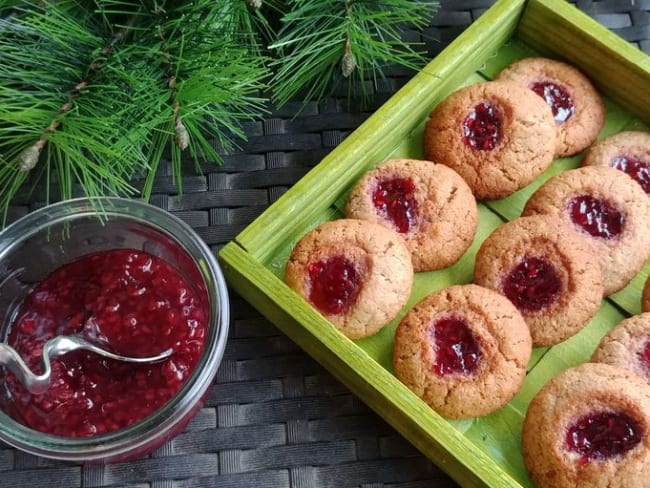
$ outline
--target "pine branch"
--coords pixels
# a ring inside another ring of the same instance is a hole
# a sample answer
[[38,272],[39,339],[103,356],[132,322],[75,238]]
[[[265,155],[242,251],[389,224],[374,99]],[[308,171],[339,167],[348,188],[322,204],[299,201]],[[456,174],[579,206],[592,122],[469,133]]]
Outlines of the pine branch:
[[[135,195],[138,190],[131,185],[135,176],[146,176],[142,195],[148,199],[156,169],[170,147],[177,182],[180,188],[180,162],[185,148],[198,167],[198,159],[221,160],[215,147],[233,148],[233,138],[245,136],[240,123],[261,116],[264,101],[258,95],[268,71],[260,57],[250,49],[252,39],[244,26],[231,22],[225,31],[222,2],[181,2],[100,0],[82,3],[72,0],[60,0],[41,4],[18,2],[23,8],[13,8],[10,16],[0,20],[0,150],[3,157],[0,161],[0,203],[4,216],[12,199],[31,175],[35,180],[45,177],[47,192],[56,182],[61,200],[70,198],[77,184],[85,195]],[[242,0],[239,6],[248,12]],[[43,167],[35,168],[38,159]]]
[[[416,70],[425,62],[416,45],[400,39],[402,25],[422,28],[438,5],[432,0],[194,0],[185,3],[171,0],[5,0],[0,3],[0,212],[4,219],[13,197],[27,186],[45,180],[47,203],[58,188],[58,198],[68,199],[78,192],[88,195],[150,196],[158,166],[169,157],[175,181],[181,192],[181,163],[190,159],[197,169],[203,160],[221,163],[221,153],[232,151],[245,136],[242,124],[265,114],[266,101],[261,94],[271,85],[274,99],[279,106],[300,95],[303,101],[322,99],[342,82],[352,94],[358,84],[364,96],[368,80],[376,83],[388,65],[400,65]],[[276,60],[268,58],[269,48]]]
[[[233,2],[199,2],[192,7],[159,1],[149,5],[147,24],[156,26],[152,29],[136,30],[132,33],[136,45],[144,47],[140,55],[152,66],[157,66],[160,72],[159,100],[167,99],[156,120],[151,122],[157,132],[156,143],[168,147],[171,155],[173,175],[180,191],[182,187],[181,172],[182,152],[187,149],[197,168],[200,160],[209,160],[221,163],[221,158],[214,146],[230,151],[234,146],[234,139],[246,138],[240,122],[257,119],[264,113],[264,100],[257,94],[265,87],[261,82],[268,74],[265,60],[252,47],[253,39],[241,22],[242,12],[249,16],[243,1],[227,7]],[[143,194],[148,198],[153,182],[153,176],[163,154],[154,147],[150,154],[152,169],[145,183]]]
[[72,197],[73,177],[84,182],[88,192],[129,193],[131,188],[123,182],[122,165],[113,163],[114,171],[96,171],[96,161],[108,158],[115,161],[120,154],[105,143],[110,137],[101,141],[96,138],[87,139],[87,121],[89,117],[96,125],[98,113],[88,107],[85,93],[93,90],[86,76],[97,69],[97,62],[106,46],[102,39],[85,26],[94,24],[87,12],[79,8],[76,2],[60,1],[55,9],[31,5],[31,9],[19,12],[13,18],[0,20],[0,77],[3,81],[0,98],[0,150],[5,156],[1,172],[9,190],[3,193],[0,201],[4,209],[36,163],[42,151],[49,152],[45,159],[50,159],[53,154],[60,155],[58,176],[61,198]]
[[282,19],[283,26],[278,35],[278,40],[269,47],[277,53],[277,59],[273,65],[275,72],[271,84],[274,88],[274,99],[278,105],[283,105],[300,93],[302,100],[323,98],[342,82],[346,83],[351,94],[357,84],[361,89],[362,97],[366,97],[364,80],[369,79],[376,83],[377,79],[383,77],[384,69],[390,65],[398,65],[417,70],[426,62],[416,44],[403,41],[400,37],[400,28],[407,24],[421,29],[430,19],[439,4],[434,0],[413,1],[395,0],[373,1],[369,0],[289,0],[288,10]]

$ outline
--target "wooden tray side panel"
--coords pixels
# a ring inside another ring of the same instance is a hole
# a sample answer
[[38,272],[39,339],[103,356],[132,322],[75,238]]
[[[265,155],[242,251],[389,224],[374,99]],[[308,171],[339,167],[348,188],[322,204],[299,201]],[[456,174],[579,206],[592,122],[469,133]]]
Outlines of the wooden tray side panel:
[[244,298],[350,389],[420,450],[437,464],[463,487],[472,488],[498,487],[503,488],[521,488],[520,484],[511,477],[483,451],[436,413],[385,369],[380,367],[356,345],[339,334],[311,307],[306,304],[301,298],[277,279],[266,267],[259,264],[245,251],[235,243],[228,243],[220,252],[220,260],[229,284]]

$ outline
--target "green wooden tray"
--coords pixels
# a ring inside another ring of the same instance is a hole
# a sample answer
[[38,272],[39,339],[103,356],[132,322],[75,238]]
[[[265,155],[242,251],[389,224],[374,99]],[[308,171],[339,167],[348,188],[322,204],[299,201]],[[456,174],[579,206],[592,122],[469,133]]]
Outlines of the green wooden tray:
[[518,216],[528,196],[549,176],[579,165],[580,156],[558,160],[532,184],[508,198],[479,205],[479,225],[475,242],[459,262],[448,269],[416,275],[411,299],[398,318],[375,336],[352,342],[336,331],[325,319],[281,281],[285,264],[294,243],[318,223],[339,217],[349,190],[363,173],[391,156],[422,158],[422,128],[431,109],[447,95],[461,86],[489,79],[514,60],[531,55],[543,55],[567,61],[583,70],[595,83],[606,100],[607,120],[600,137],[627,129],[645,129],[650,119],[650,58],[563,0],[500,0],[484,14],[288,192],[220,251],[220,259],[229,284],[462,486],[533,487],[524,467],[520,450],[521,424],[530,399],[548,379],[567,367],[587,361],[603,334],[627,315],[639,312],[641,289],[650,269],[648,265],[628,287],[603,302],[600,312],[582,332],[558,346],[535,349],[523,388],[509,404],[487,417],[462,421],[448,421],[440,417],[395,378],[392,368],[392,343],[394,330],[400,318],[416,302],[435,289],[471,281],[475,253],[482,240],[502,222]]

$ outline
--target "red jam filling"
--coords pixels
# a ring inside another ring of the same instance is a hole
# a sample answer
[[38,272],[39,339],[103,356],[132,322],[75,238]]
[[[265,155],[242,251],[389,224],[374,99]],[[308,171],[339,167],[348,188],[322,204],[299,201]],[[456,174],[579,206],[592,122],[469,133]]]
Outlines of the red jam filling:
[[549,81],[544,81],[531,84],[531,89],[545,100],[547,104],[551,107],[554,118],[557,124],[566,122],[575,112],[575,106],[572,98],[566,89],[562,86]]
[[624,221],[623,214],[607,201],[588,195],[581,195],[571,199],[568,205],[568,209],[571,220],[575,224],[594,237],[605,239],[615,239],[620,235],[623,229]]
[[643,433],[641,427],[637,421],[629,415],[623,412],[611,412],[597,412],[583,416],[576,422],[569,427],[566,433],[566,444],[569,450],[579,454],[583,463],[592,460],[605,460],[622,455],[633,448],[642,441]]
[[501,137],[502,122],[501,116],[496,108],[488,102],[482,102],[474,107],[466,117],[463,122],[462,127],[464,142],[469,148],[485,151],[489,151],[495,148]]
[[555,302],[559,296],[562,288],[561,280],[554,266],[546,259],[539,257],[530,257],[526,256],[505,276],[502,282],[503,294],[523,313],[534,313]]
[[389,219],[400,233],[406,233],[415,225],[417,213],[417,209],[415,197],[415,186],[412,178],[394,178],[379,182],[375,190],[372,195],[372,200],[375,207],[379,213]]
[[433,324],[431,332],[434,346],[435,356],[433,371],[439,376],[451,374],[459,374],[468,375],[473,373],[479,365],[481,357],[480,346],[467,324],[463,320],[452,317],[439,319]]
[[639,183],[647,194],[650,194],[650,163],[641,160],[630,156],[621,155],[616,157],[611,161],[610,166],[616,169],[623,171]]
[[361,275],[354,262],[341,255],[337,255],[308,264],[308,271],[311,284],[309,299],[320,311],[327,315],[334,315],[343,313],[348,310],[357,298],[362,286]]
[[11,329],[8,341],[19,353],[33,371],[40,372],[40,357],[44,343],[55,336],[77,334],[98,342],[105,348],[123,354],[138,357],[158,354],[169,348],[173,349],[172,355],[163,361],[151,364],[136,364],[110,360],[89,352],[75,351],[52,360],[52,386],[43,394],[31,395],[11,373],[7,374],[5,383],[6,405],[8,413],[35,430],[68,437],[85,437],[108,433],[136,423],[166,403],[180,388],[194,369],[204,345],[208,312],[205,300],[176,270],[163,260],[141,251],[123,249],[91,254],[83,257],[54,271],[27,296]]

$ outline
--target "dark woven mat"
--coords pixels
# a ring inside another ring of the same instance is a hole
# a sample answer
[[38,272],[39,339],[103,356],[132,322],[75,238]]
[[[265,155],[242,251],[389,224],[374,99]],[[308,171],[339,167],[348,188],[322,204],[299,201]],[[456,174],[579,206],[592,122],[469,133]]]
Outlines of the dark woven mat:
[[[0,444],[0,487],[94,487],[117,486],[163,488],[228,487],[311,488],[332,487],[393,488],[456,487],[443,473],[304,352],[239,297],[233,294],[231,331],[225,357],[206,404],[186,431],[144,460],[108,466],[79,466],[37,458]],[[297,106],[289,106],[262,121],[247,126],[248,140],[239,151],[225,156],[224,166],[204,166],[205,175],[184,177],[184,195],[180,198],[164,170],[157,179],[153,203],[186,220],[215,251],[230,240],[322,158],[408,80],[410,73],[397,73],[379,86],[371,108],[363,111],[335,98],[319,105],[311,103],[294,119]],[[644,51],[650,52],[650,0],[576,1],[578,7]],[[438,53],[491,4],[494,0],[443,0],[438,14],[424,35],[431,57]],[[17,200],[11,211],[12,219],[24,214],[40,203]]]

